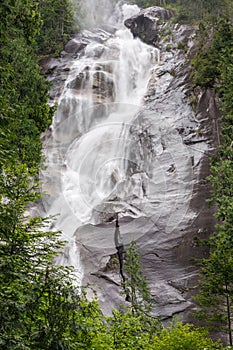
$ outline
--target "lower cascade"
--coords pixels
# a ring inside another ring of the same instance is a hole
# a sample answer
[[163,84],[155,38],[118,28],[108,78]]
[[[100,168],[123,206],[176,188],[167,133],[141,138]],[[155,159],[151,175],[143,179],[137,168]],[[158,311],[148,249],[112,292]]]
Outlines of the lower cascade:
[[[86,28],[68,43],[57,67],[50,79],[60,80],[60,88],[55,86],[51,94],[58,107],[51,128],[44,136],[45,169],[42,173],[44,197],[42,209],[45,215],[55,215],[51,229],[62,231],[62,238],[68,243],[56,263],[74,266],[77,285],[89,285],[97,292],[103,311],[107,314],[124,299],[119,292],[121,285],[121,276],[118,268],[111,263],[118,250],[116,246],[115,223],[118,217],[120,239],[126,247],[133,240],[137,242],[156,306],[155,314],[165,317],[192,307],[190,300],[191,290],[197,276],[197,267],[191,263],[190,257],[195,256],[195,247],[190,243],[196,232],[203,233],[208,227],[208,211],[200,193],[200,184],[207,167],[207,155],[214,145],[207,132],[208,128],[201,114],[194,114],[187,95],[185,56],[174,43],[186,38],[189,51],[192,47],[193,27],[173,25],[173,35],[171,39],[171,49],[164,49],[167,44],[160,38],[159,44],[146,44],[132,34],[123,22],[130,18],[132,26],[140,11],[137,6],[118,3],[114,9],[109,7],[110,1],[100,1],[97,10],[96,1],[87,1],[84,9],[87,13]],[[154,20],[159,22],[159,14],[153,12]],[[103,7],[107,16],[100,17]],[[166,29],[167,21],[159,25]]]

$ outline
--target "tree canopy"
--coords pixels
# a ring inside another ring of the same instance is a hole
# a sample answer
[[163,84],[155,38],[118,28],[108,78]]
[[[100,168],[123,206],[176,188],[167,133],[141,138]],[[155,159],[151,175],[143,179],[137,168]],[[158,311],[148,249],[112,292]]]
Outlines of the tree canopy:
[[[199,315],[206,320],[208,315],[208,323],[212,324],[212,329],[218,329],[228,333],[230,346],[233,344],[231,323],[233,307],[233,238],[233,151],[232,147],[233,133],[233,87],[232,83],[233,75],[233,28],[229,20],[221,19],[212,27],[212,31],[213,36],[212,41],[208,38],[210,32],[202,25],[199,32],[200,44],[200,49],[193,61],[194,71],[194,84],[206,88],[215,88],[220,99],[222,116],[220,120],[221,132],[221,143],[216,154],[211,160],[211,164],[209,180],[212,186],[211,197],[210,202],[215,205],[216,209],[215,216],[218,222],[216,226],[216,231],[211,235],[209,240],[210,254],[208,258],[201,261],[202,271],[201,288],[201,292],[198,298],[200,305]],[[212,42],[209,48],[205,46],[204,42]]]
[[225,16],[229,18],[233,19],[233,5],[231,0],[177,0],[133,0],[132,2],[137,4],[141,7],[158,6],[167,7],[173,9],[176,14],[176,20],[180,22],[188,23],[193,22],[197,22],[197,23],[201,20],[213,20],[220,17]]

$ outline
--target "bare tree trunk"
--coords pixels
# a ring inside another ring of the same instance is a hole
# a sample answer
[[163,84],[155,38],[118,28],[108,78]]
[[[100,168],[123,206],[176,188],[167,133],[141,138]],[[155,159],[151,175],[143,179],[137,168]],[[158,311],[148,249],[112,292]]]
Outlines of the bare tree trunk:
[[228,287],[228,283],[226,282],[225,281],[226,293],[227,309],[228,328],[229,338],[229,345],[232,346],[233,342],[232,343],[232,338],[231,321],[231,316],[230,303]]

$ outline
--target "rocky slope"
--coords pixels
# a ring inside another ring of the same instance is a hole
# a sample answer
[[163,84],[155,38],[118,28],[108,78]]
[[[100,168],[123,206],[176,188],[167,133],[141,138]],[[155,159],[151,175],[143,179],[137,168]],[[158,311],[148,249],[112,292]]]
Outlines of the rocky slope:
[[[195,244],[195,237],[202,238],[206,237],[212,232],[214,224],[211,210],[205,201],[209,194],[209,187],[206,177],[209,172],[209,157],[214,151],[218,142],[218,106],[214,91],[193,90],[190,80],[190,59],[196,50],[194,37],[196,28],[190,26],[174,24],[170,21],[173,13],[158,7],[145,10],[126,20],[125,24],[132,32],[135,37],[139,37],[154,48],[153,54],[159,55],[159,64],[155,64],[152,70],[144,99],[144,103],[130,125],[129,130],[130,141],[127,147],[127,185],[129,189],[127,197],[121,186],[127,186],[117,183],[116,176],[112,175],[111,180],[116,182],[119,196],[124,192],[124,200],[130,208],[125,207],[124,214],[119,216],[121,238],[126,248],[130,241],[136,240],[142,260],[145,273],[150,284],[152,296],[156,303],[153,313],[166,319],[175,314],[182,314],[185,320],[191,320],[190,310],[195,307],[192,297],[198,287],[198,268],[193,262],[192,258],[202,256],[206,253]],[[95,224],[89,223],[80,226],[74,231],[76,243],[80,251],[80,259],[84,273],[83,284],[88,285],[90,296],[92,288],[96,292],[103,310],[108,315],[112,308],[118,306],[125,301],[121,293],[121,282],[114,238],[115,225],[114,210],[110,210],[110,203],[116,209],[117,196],[113,196],[94,210],[99,214]],[[99,42],[106,40],[106,31],[96,30],[96,33],[79,35],[67,44],[61,58],[56,61],[44,62],[43,70],[54,83],[54,87],[51,93],[52,100],[58,100],[65,84],[70,68],[78,57],[82,57],[84,48],[97,36]],[[102,67],[93,79],[94,101],[99,105],[113,101],[114,87],[109,66]],[[88,88],[85,84],[87,70],[69,82],[70,88],[78,93]],[[49,134],[44,136],[47,153],[52,147]],[[50,199],[45,198],[44,207],[48,210]],[[55,199],[57,194],[56,189],[51,192]],[[51,184],[47,178],[51,190]]]

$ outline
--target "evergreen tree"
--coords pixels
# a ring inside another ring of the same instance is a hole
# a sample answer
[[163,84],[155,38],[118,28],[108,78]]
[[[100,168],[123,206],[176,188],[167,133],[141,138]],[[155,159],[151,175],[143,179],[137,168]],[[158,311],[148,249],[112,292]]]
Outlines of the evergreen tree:
[[[208,259],[203,259],[201,263],[202,269],[201,290],[198,299],[200,306],[199,315],[212,325],[211,327],[215,329],[219,329],[229,334],[229,342],[232,346],[232,323],[231,325],[233,306],[233,244],[233,158],[232,142],[233,136],[232,119],[233,121],[233,105],[232,101],[233,91],[232,81],[233,75],[232,62],[233,29],[229,21],[221,20],[216,27],[212,44],[206,53],[210,59],[208,64],[206,61],[206,67],[211,66],[216,62],[215,74],[213,74],[212,86],[217,86],[221,103],[222,114],[221,121],[222,143],[219,148],[216,156],[212,159],[210,181],[212,185],[212,195],[211,202],[215,204],[216,208],[215,216],[218,221],[215,234],[211,235],[209,243],[210,247],[210,254]],[[197,57],[197,62],[201,65],[203,64],[202,55]],[[198,73],[201,79],[200,70]]]
[[141,262],[139,254],[137,250],[137,246],[135,241],[132,241],[130,245],[127,249],[124,266],[125,274],[125,281],[123,281],[124,290],[126,291],[130,301],[133,312],[136,314],[143,312],[147,315],[151,310],[151,304],[150,289],[145,275],[142,270]]
[[[37,42],[39,54],[54,54],[59,54],[62,50],[63,45],[68,39],[70,35],[74,33],[78,29],[78,25],[74,21],[74,10],[70,0],[39,0],[39,8],[40,14],[42,21],[42,27],[40,33],[37,38]],[[78,11],[78,2],[77,0],[75,11]]]
[[0,288],[0,348],[5,350],[22,349],[32,350],[77,349],[90,349],[95,338],[106,332],[102,314],[96,302],[87,302],[85,295],[78,289],[74,287],[73,282],[74,277],[68,267],[58,267],[54,265],[54,260],[63,245],[59,240],[60,232],[51,232],[46,229],[49,220],[38,216],[32,217],[26,214],[28,206],[41,197],[39,190],[40,184],[35,179],[35,173],[31,167],[30,172],[24,164],[17,164],[3,167],[0,176],[0,274],[1,281]]

